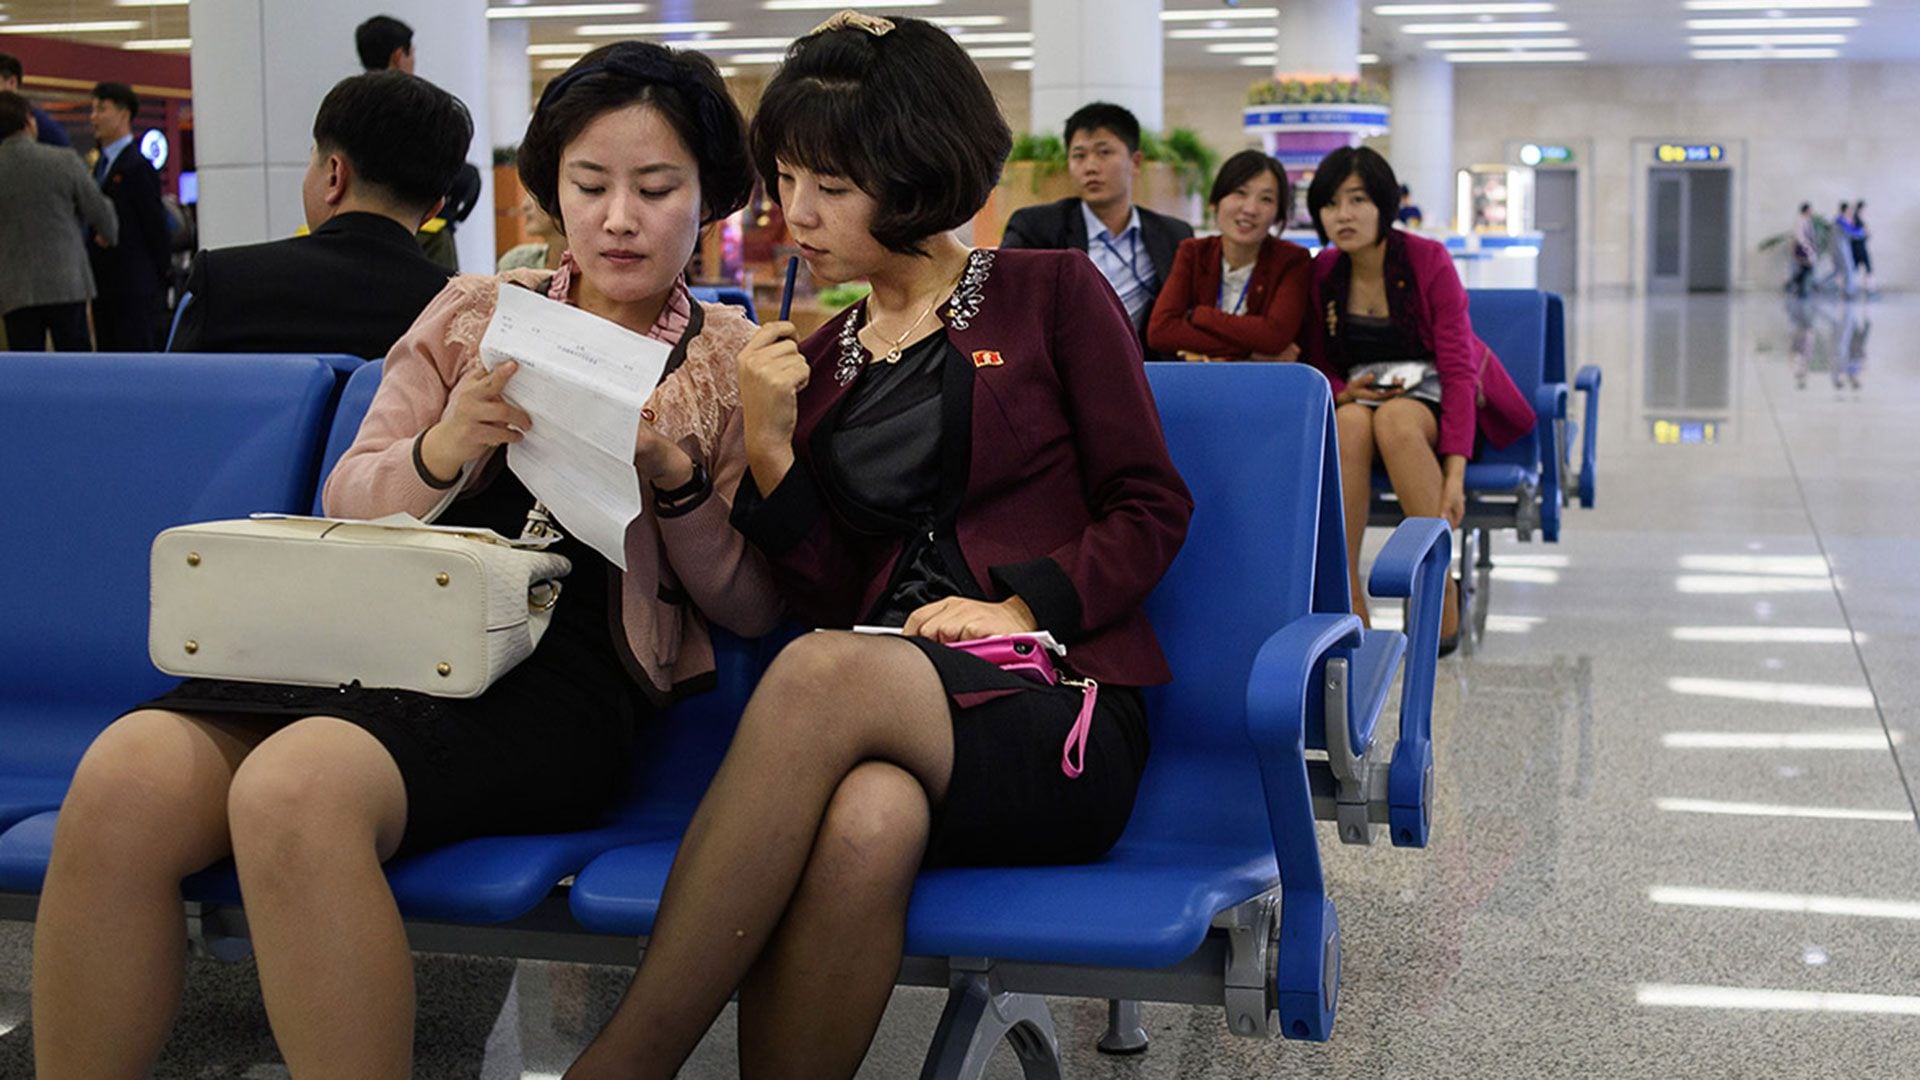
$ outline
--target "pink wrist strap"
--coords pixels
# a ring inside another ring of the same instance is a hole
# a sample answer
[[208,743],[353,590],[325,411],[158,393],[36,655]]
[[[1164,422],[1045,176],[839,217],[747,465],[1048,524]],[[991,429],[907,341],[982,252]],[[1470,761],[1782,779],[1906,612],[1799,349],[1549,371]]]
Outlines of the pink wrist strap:
[[1085,747],[1088,739],[1099,688],[1096,680],[1084,679],[1082,707],[1067,737],[1063,750],[1061,765],[1063,773],[1069,778],[1078,778],[1084,770]]

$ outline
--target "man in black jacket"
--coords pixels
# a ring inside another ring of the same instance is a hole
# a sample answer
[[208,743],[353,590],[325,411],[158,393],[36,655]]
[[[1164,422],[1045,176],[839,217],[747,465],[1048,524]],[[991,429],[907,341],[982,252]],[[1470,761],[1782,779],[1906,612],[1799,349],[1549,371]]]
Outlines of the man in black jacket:
[[322,102],[313,127],[314,148],[301,192],[310,236],[201,253],[195,260],[169,350],[176,352],[286,352],[341,353],[368,358],[384,357],[449,279],[450,272],[427,259],[413,238],[414,229],[434,214],[471,141],[472,123],[465,107],[455,96],[417,77],[394,69],[351,77],[336,85]]
[[[1179,242],[1194,235],[1187,223],[1132,204],[1132,186],[1142,162],[1139,123],[1130,111],[1115,104],[1098,102],[1083,107],[1067,119],[1064,139],[1068,147],[1069,167],[1078,195],[1057,202],[1024,208],[1011,216],[1000,245],[1007,248],[1072,248],[1087,252],[1114,289],[1142,335],[1155,300],[1171,268]],[[1148,359],[1160,359],[1149,351]]]
[[162,202],[159,176],[139,149],[132,125],[140,104],[132,88],[123,83],[101,82],[93,89],[90,122],[100,151],[92,175],[114,206],[120,223],[117,242],[109,246],[96,234],[89,252],[97,292],[93,307],[97,347],[103,352],[147,352],[155,349],[162,310],[163,284],[171,253],[171,228]]

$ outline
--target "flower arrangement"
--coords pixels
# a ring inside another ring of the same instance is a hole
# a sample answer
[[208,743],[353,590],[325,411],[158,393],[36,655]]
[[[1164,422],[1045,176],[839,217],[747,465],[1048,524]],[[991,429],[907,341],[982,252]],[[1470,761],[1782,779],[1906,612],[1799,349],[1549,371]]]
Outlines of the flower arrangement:
[[1358,78],[1349,79],[1333,78],[1320,79],[1276,78],[1254,83],[1248,90],[1245,103],[1250,106],[1277,105],[1350,104],[1385,105],[1389,103],[1389,95],[1385,88]]

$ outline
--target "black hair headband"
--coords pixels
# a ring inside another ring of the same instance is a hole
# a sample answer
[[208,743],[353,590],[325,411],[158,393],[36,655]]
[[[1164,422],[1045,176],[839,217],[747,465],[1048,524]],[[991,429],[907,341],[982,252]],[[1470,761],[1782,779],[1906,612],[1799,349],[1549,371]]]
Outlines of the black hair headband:
[[603,57],[591,64],[576,66],[548,84],[542,94],[537,109],[543,110],[556,101],[576,82],[591,75],[613,74],[651,84],[671,86],[681,91],[694,110],[703,133],[710,137],[717,136],[722,128],[721,111],[709,87],[698,79],[689,65],[670,54],[630,42],[617,44]]

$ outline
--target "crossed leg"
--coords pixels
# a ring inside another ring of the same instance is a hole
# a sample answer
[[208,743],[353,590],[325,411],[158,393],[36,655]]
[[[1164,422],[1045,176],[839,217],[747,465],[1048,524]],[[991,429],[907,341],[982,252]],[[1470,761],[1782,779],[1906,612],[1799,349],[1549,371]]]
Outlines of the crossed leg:
[[[613,1019],[567,1074],[570,1079],[673,1076],[735,990],[741,989],[741,1068],[746,1076],[850,1076],[865,1053],[898,971],[908,893],[926,843],[931,811],[943,799],[953,766],[952,726],[943,687],[925,655],[905,641],[819,632],[797,640],[776,659],[748,704],[729,752],[688,828],[666,886],[648,953]],[[833,1009],[818,1007],[823,986],[832,986]]]

